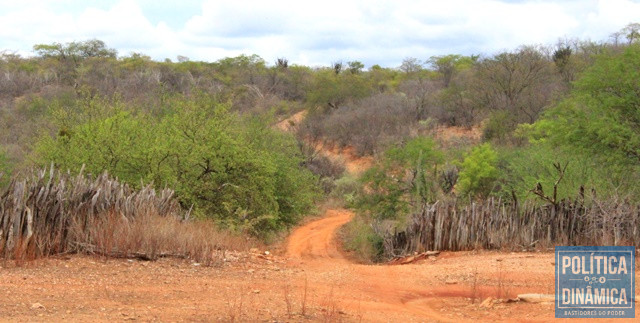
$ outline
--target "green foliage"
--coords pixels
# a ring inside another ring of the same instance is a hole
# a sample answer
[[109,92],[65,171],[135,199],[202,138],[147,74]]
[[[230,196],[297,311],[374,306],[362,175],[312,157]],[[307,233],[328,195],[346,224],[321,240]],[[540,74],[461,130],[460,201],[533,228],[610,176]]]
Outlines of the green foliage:
[[495,183],[498,178],[499,174],[497,167],[498,156],[489,143],[485,143],[472,149],[472,151],[466,156],[461,164],[461,170],[459,174],[458,184],[459,192],[465,195],[469,195],[475,197],[487,197],[494,189]]
[[483,140],[488,141],[495,141],[499,143],[505,143],[511,136],[511,135],[515,129],[517,123],[514,119],[514,115],[512,113],[505,111],[494,111],[489,117],[484,125],[483,130]]
[[353,74],[355,74],[360,73],[365,66],[364,65],[364,64],[359,61],[352,61],[348,62],[348,71]]
[[117,54],[117,50],[108,48],[104,42],[96,39],[77,42],[72,42],[64,44],[59,43],[45,44],[38,44],[33,46],[34,51],[40,56],[47,58],[51,57],[59,59],[76,59],[94,57],[104,57],[115,58]]
[[459,55],[445,55],[443,56],[435,56],[430,58],[428,62],[442,77],[444,82],[444,86],[448,87],[452,79],[458,72],[471,68],[476,61],[478,57],[470,57]]
[[79,170],[84,164],[86,171],[96,174],[105,170],[129,184],[138,185],[142,182],[153,182],[159,187],[169,186],[175,189],[181,203],[187,209],[193,206],[197,215],[214,218],[226,226],[239,228],[263,237],[296,223],[300,216],[309,210],[315,197],[314,185],[315,178],[308,172],[299,167],[302,157],[292,137],[267,128],[261,122],[243,122],[228,112],[229,107],[201,94],[193,99],[176,97],[171,100],[172,111],[164,116],[156,118],[143,114],[136,114],[96,99],[87,102],[103,112],[97,117],[79,118],[80,122],[54,138],[47,136],[43,137],[36,146],[36,160],[42,165],[53,161],[62,169]]
[[559,176],[552,163],[568,164],[564,175],[558,186],[557,196],[558,200],[575,198],[579,194],[581,187],[588,193],[595,189],[599,197],[606,197],[620,193],[637,191],[637,184],[639,175],[638,168],[624,167],[624,168],[609,164],[601,159],[588,154],[581,154],[575,151],[571,151],[545,144],[533,144],[526,147],[514,149],[504,149],[500,151],[501,164],[505,167],[501,173],[501,181],[503,185],[501,194],[510,198],[513,192],[520,201],[535,197],[530,191],[540,184],[545,194],[550,195]]
[[601,156],[611,163],[622,164],[637,164],[640,159],[640,45],[631,45],[618,54],[606,54],[599,57],[595,64],[577,81],[571,95],[566,99],[545,113],[544,117],[536,123],[534,127],[529,127],[528,135],[534,141],[547,141],[552,144],[569,147],[577,151]]
[[349,175],[345,175],[334,182],[335,186],[331,192],[331,196],[338,198],[344,201],[347,207],[353,206],[356,200],[356,196],[360,190],[360,183],[356,177]]
[[264,126],[271,123],[263,118],[255,117],[245,126],[245,134],[243,139],[250,143],[250,149],[261,153],[260,159],[273,162],[275,171],[272,177],[275,182],[275,197],[280,215],[279,222],[288,227],[297,223],[300,218],[308,212],[318,193],[314,183],[318,180],[312,173],[300,167],[305,159],[294,137],[289,134],[274,130]]
[[362,178],[364,188],[356,201],[356,205],[361,211],[376,219],[401,219],[408,212],[412,201],[421,202],[431,202],[436,199],[437,185],[437,168],[443,161],[443,154],[438,150],[434,141],[427,137],[418,137],[407,142],[404,146],[388,150],[380,163],[367,171]]
[[333,69],[321,69],[315,73],[314,77],[307,91],[307,103],[314,107],[326,108],[327,107],[336,109],[349,100],[353,100],[365,97],[371,93],[367,80],[358,73],[338,73],[337,75]]
[[3,147],[1,145],[0,147],[0,188],[1,188],[7,185],[11,176],[11,166],[9,162],[5,151]]
[[378,262],[382,260],[384,252],[383,239],[373,228],[371,220],[357,215],[353,220],[346,224],[342,230],[343,239],[345,242],[345,249],[351,252],[353,252],[357,259],[364,263],[374,262]]

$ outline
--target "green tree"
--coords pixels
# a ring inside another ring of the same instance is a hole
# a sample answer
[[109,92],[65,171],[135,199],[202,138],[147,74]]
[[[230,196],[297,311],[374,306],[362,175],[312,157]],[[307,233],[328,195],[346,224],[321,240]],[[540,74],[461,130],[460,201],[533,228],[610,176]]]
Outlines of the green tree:
[[117,51],[106,46],[105,42],[95,39],[77,42],[72,42],[64,44],[59,43],[45,44],[37,44],[33,46],[34,51],[41,57],[50,58],[56,58],[60,60],[71,59],[75,60],[84,59],[92,57],[115,58],[117,54]]
[[492,111],[501,110],[506,111],[514,116],[515,121],[508,125],[512,131],[519,122],[534,123],[543,109],[550,102],[554,82],[551,63],[537,49],[530,47],[523,47],[517,51],[500,53],[494,57],[480,61],[477,66],[477,80],[473,87],[474,91],[474,96],[478,98],[480,105]]
[[478,57],[471,57],[459,55],[447,55],[443,56],[434,56],[429,59],[428,63],[442,76],[445,87],[448,87],[451,82],[453,78],[458,72],[472,67],[472,66],[476,61]]
[[601,55],[593,66],[587,70],[575,84],[570,96],[545,113],[544,117],[532,127],[521,126],[521,131],[529,131],[530,139],[546,141],[572,149],[578,149],[596,155],[605,157],[610,163],[627,163],[637,164],[640,159],[640,45],[634,44],[625,48],[623,52]]
[[365,67],[364,64],[359,61],[350,61],[346,64],[348,64],[348,71],[353,74],[357,74],[361,72],[364,67]]

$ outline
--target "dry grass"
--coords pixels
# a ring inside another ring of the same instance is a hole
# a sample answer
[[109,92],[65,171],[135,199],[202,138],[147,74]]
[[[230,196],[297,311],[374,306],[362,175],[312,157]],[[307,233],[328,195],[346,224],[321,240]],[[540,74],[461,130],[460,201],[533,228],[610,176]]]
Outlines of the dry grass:
[[[134,257],[149,260],[154,260],[160,257],[173,257],[189,259],[199,262],[206,266],[222,264],[225,254],[225,250],[245,250],[249,248],[249,241],[243,237],[219,230],[213,222],[206,220],[184,221],[176,217],[162,217],[155,214],[143,214],[130,220],[111,212],[107,216],[103,217],[89,231],[90,241],[82,242],[77,242],[86,252],[99,254],[108,257]],[[74,229],[82,233],[77,225]]]

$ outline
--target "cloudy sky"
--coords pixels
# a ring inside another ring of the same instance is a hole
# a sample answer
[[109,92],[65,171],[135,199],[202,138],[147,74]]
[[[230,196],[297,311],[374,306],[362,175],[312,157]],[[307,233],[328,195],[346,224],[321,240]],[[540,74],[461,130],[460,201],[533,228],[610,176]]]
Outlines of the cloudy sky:
[[574,38],[606,40],[610,34],[633,22],[640,22],[640,0],[573,0],[559,1],[537,0],[413,0],[377,1],[326,0],[322,1],[198,0],[115,0],[111,1],[49,0],[0,0],[0,50],[12,50],[24,55],[32,55],[32,45],[40,43],[65,42],[95,38],[103,40],[123,56],[138,51],[158,60],[184,55],[193,60],[214,61],[224,57],[246,54],[258,54],[270,63],[278,57],[287,57],[290,62],[309,65],[326,65],[336,61],[360,60],[367,65],[398,66],[405,57],[425,59],[435,55],[452,54],[490,54],[524,44],[553,44],[560,38]]

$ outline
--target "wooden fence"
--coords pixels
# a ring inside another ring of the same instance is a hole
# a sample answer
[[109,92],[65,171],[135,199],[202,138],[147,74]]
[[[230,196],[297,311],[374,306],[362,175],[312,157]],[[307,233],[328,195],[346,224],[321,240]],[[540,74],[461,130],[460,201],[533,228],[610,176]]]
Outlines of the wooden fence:
[[141,214],[179,215],[179,206],[173,197],[174,192],[168,189],[157,192],[150,186],[146,186],[139,190],[135,190],[111,178],[105,173],[94,179],[81,175],[73,176],[67,173],[56,172],[53,168],[39,171],[21,180],[14,179],[4,191],[0,191],[0,257],[5,259],[31,252],[33,258],[57,253],[78,251],[81,246],[80,242],[91,242],[91,229],[104,216],[116,214],[126,219],[131,219]]
[[489,199],[482,202],[463,205],[457,202],[439,202],[423,205],[419,211],[411,215],[405,230],[383,230],[385,256],[390,258],[403,255],[430,250],[448,250],[452,251],[478,249],[527,250],[537,248],[548,248],[558,245],[631,245],[640,248],[640,207],[627,201],[612,199],[605,201],[593,200],[586,203],[582,200],[562,201],[556,205],[551,204],[547,205],[504,203],[498,199]]

